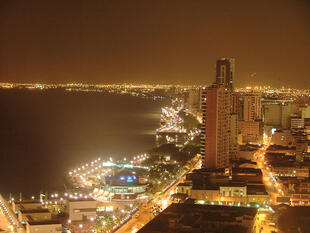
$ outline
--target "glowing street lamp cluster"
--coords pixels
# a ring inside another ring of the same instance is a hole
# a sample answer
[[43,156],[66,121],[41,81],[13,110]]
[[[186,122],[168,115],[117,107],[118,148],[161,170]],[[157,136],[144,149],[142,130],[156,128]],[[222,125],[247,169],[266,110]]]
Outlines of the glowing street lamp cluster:
[[[69,172],[69,174],[70,176],[76,174],[74,173],[79,173],[79,171],[89,170],[87,172],[87,174],[90,174],[90,171],[93,172],[98,169],[98,166],[100,169],[101,165],[97,166],[96,166],[99,162],[100,164],[101,158],[98,158],[98,159],[91,162],[90,164],[86,163],[86,164],[81,166],[76,169],[73,169],[75,170]],[[86,173],[83,174],[83,175],[85,174],[86,177]],[[95,168],[95,169],[93,168],[94,166]]]
[[108,175],[112,171],[111,168],[108,168],[107,164],[112,164],[112,159],[111,157],[109,162],[101,162],[101,158],[99,158],[95,160],[85,164],[69,172],[69,176],[79,178],[81,182],[81,186],[86,187],[91,187],[91,183],[88,180],[89,177],[94,177],[98,179],[98,180]]
[[[165,133],[186,134],[186,140],[184,143],[184,145],[188,144],[189,142],[194,140],[197,136],[199,136],[201,132],[198,128],[190,130],[185,129],[183,125],[184,124],[184,120],[179,114],[183,109],[186,114],[190,114],[190,111],[188,109],[184,109],[182,101],[176,100],[172,100],[174,107],[166,107],[162,108],[161,118],[161,122],[162,126],[161,127],[157,129],[157,136],[156,134],[157,141],[160,137],[160,133]],[[166,139],[167,143],[173,143],[174,141],[178,141],[178,139],[173,137],[170,135],[166,135],[165,139]]]
[[[99,158],[89,163],[87,163],[77,168],[72,170],[68,173],[71,178],[76,182],[77,187],[81,187],[86,188],[90,190],[89,196],[99,201],[107,201],[107,198],[111,197],[112,194],[105,191],[97,188],[92,188],[94,183],[96,187],[99,184],[101,179],[111,175],[113,168],[121,168],[136,169],[134,168],[143,169],[148,169],[150,168],[137,165],[150,157],[146,154],[141,154],[133,157],[130,163],[126,163],[127,159],[128,158],[124,158],[124,159],[113,164],[113,159],[110,157],[108,161],[103,161]],[[73,195],[72,198],[76,198]]]
[[150,157],[146,154],[142,154],[142,155],[135,156],[134,155],[133,160],[130,161],[131,164],[138,163],[139,163],[147,159],[148,158]]
[[[258,164],[262,171],[263,175],[263,179],[265,183],[268,187],[274,187],[276,191],[275,196],[284,196],[284,193],[281,187],[281,183],[278,182],[277,178],[276,178],[271,170],[271,167],[269,166],[265,160],[266,149],[267,149],[270,143],[270,139],[268,138],[264,138],[264,143],[265,143],[262,148],[259,149],[255,154],[255,155],[257,158]],[[270,199],[270,203],[271,202],[274,200]]]
[[163,125],[158,130],[157,128],[157,132],[169,132],[182,133],[186,133],[186,129],[181,125],[185,122],[184,121],[179,115],[179,111],[183,108],[180,108],[180,110],[176,110],[175,108],[171,107],[164,107],[163,109],[162,107],[161,121]]
[[[12,217],[12,213],[11,212],[7,207],[7,205],[5,201],[2,197],[1,195],[0,197],[0,208],[4,215],[8,217],[7,218],[9,221],[11,225],[10,227],[12,227],[10,228],[18,227],[19,224],[16,221],[15,217]],[[13,230],[12,228],[11,230]]]

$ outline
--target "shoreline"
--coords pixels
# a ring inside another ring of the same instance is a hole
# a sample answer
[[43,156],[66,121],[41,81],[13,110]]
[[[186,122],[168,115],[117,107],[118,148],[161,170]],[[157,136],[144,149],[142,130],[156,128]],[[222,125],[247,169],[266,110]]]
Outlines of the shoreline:
[[[145,135],[145,133],[141,134],[140,133],[136,134],[135,138],[140,138],[151,137],[153,138],[148,140],[152,140],[152,145],[154,146],[150,146],[147,150],[149,150],[153,148],[156,144],[155,139],[155,129],[153,128],[152,130],[154,133]],[[24,197],[30,197],[34,194],[38,195],[40,191],[39,189],[33,192],[31,190],[29,191],[21,189]],[[53,185],[49,188],[40,188],[43,190],[53,191],[56,190],[63,190],[63,186],[55,186]],[[62,179],[59,177],[65,177],[66,175],[65,171],[73,165],[78,163],[69,163],[72,164],[66,167],[68,168],[64,170],[64,173],[60,176],[59,175],[57,179]],[[120,96],[116,94],[111,94],[107,93],[109,94],[105,94],[105,96],[118,96],[122,98],[122,99],[126,99],[128,97],[126,96]],[[3,189],[1,193],[6,197],[9,197],[10,193],[9,191],[4,192]],[[159,123],[160,115],[160,110],[158,110],[158,117],[156,120],[156,125],[160,124]],[[14,191],[12,190],[11,194],[15,193],[14,194],[15,197],[19,197],[19,193],[18,191]],[[11,185],[15,187],[19,186],[18,182],[16,182],[12,181]],[[144,99],[140,101],[140,105],[147,102],[144,101],[149,101]],[[136,111],[132,114],[141,114],[141,116],[143,116],[143,114],[141,113],[137,113]],[[26,91],[28,92],[27,90],[21,90],[20,94],[21,93],[24,93]],[[139,98],[134,97],[130,98],[131,99],[141,99],[138,97]],[[145,142],[138,142],[143,144],[145,148]],[[29,91],[29,92],[30,93],[34,93],[33,91]],[[142,122],[142,128],[146,126],[143,126],[144,122],[143,124]],[[33,183],[36,181],[34,177]],[[132,157],[133,155],[137,153],[132,153]],[[152,112],[150,113],[146,113],[149,114],[153,114]],[[147,107],[148,110],[151,107]],[[28,170],[24,170],[25,173]],[[84,97],[85,92],[82,96]],[[60,93],[65,93],[61,91]],[[14,88],[14,92],[16,91]],[[158,102],[157,100],[154,102]],[[139,150],[137,151],[141,151],[143,150]],[[87,159],[83,160],[86,161]],[[0,92],[2,92],[1,89]],[[64,167],[63,164],[62,167]],[[20,91],[19,89],[18,92]],[[85,95],[88,96],[90,95]],[[35,185],[38,186],[40,185]]]

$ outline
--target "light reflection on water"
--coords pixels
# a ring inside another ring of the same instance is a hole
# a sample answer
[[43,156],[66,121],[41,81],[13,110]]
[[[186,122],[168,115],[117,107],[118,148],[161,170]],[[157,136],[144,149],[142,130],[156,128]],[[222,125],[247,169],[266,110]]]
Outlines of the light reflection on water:
[[63,177],[67,172],[71,168],[99,157],[129,158],[133,155],[144,152],[155,145],[155,131],[159,124],[161,108],[165,103],[128,96],[119,96],[95,93],[66,93],[60,90],[42,91],[10,90],[0,90],[0,103],[3,111],[0,117],[0,142],[1,150],[0,163],[2,167],[0,174],[1,193],[16,192],[22,191],[28,193],[39,192],[40,189],[48,189],[63,185]]

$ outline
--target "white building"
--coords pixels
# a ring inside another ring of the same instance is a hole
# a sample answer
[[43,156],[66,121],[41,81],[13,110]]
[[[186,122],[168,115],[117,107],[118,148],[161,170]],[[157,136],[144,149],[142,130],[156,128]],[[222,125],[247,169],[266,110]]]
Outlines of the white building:
[[62,224],[56,221],[47,221],[43,222],[27,222],[26,227],[26,233],[61,233],[62,231]]
[[91,199],[71,199],[69,200],[68,201],[68,207],[69,219],[72,221],[79,221],[95,219],[96,217],[97,202],[95,200]]
[[27,209],[19,210],[18,213],[18,219],[20,222],[35,221],[47,221],[52,219],[52,217],[50,211],[46,208],[43,208],[39,209],[33,209],[35,210]]

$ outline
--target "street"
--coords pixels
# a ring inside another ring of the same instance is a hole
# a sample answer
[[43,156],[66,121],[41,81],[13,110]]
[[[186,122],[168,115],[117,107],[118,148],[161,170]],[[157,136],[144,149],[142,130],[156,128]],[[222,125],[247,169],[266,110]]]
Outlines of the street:
[[270,204],[276,204],[277,197],[283,195],[283,191],[280,186],[281,186],[271,172],[269,167],[265,165],[264,155],[269,145],[269,140],[266,140],[266,141],[263,147],[258,150],[254,155],[255,158],[256,156],[256,161],[258,166],[261,170],[263,175],[263,182],[270,197]]
[[176,188],[178,184],[184,182],[186,175],[187,174],[200,167],[200,161],[198,161],[196,165],[186,173],[174,184],[163,193],[159,195],[154,197],[149,203],[145,202],[141,205],[140,209],[133,216],[131,220],[130,220],[115,232],[120,233],[128,233],[132,232],[132,233],[136,232],[154,218],[153,211],[153,205],[159,204],[163,210],[169,206],[172,202],[169,198],[172,193],[175,193]]

